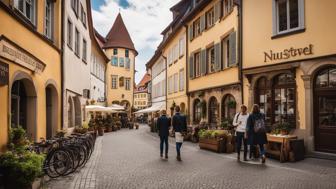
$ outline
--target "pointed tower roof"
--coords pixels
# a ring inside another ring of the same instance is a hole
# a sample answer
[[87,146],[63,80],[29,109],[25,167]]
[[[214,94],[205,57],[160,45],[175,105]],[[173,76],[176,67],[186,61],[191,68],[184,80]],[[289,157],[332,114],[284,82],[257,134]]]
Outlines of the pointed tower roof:
[[126,27],[122,18],[121,14],[119,13],[110,31],[109,32],[106,37],[106,41],[103,47],[104,49],[111,48],[124,48],[128,49],[133,50],[137,53],[132,40]]

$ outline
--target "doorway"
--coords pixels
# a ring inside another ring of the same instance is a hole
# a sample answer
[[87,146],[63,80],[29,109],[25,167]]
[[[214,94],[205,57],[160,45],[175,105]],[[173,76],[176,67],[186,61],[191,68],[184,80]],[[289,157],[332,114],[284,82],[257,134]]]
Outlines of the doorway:
[[26,130],[27,136],[29,139],[34,140],[36,139],[36,124],[37,116],[36,118],[37,98],[36,91],[34,85],[31,80],[25,78],[14,81],[11,88],[11,127],[14,128],[21,127]]
[[45,90],[46,94],[46,139],[51,139],[56,134],[57,130],[58,120],[57,121],[58,105],[58,97],[56,88],[52,85],[48,85]]
[[314,86],[314,119],[315,117],[314,123],[315,147],[316,151],[326,152],[331,153],[336,153],[336,145],[335,141],[336,135],[336,66],[331,66],[319,71],[315,79]]

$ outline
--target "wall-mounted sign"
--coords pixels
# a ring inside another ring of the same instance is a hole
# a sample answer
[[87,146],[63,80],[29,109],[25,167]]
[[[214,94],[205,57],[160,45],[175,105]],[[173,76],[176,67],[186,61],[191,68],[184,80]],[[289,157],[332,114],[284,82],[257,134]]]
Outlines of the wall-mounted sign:
[[90,90],[88,89],[84,89],[83,92],[83,97],[89,99],[90,99]]
[[8,85],[9,79],[9,65],[5,63],[0,62],[0,86],[7,85]]
[[24,50],[18,47],[10,42],[3,38],[0,42],[0,56],[20,65],[28,69],[37,73],[41,73],[43,72],[45,68],[45,64],[44,64],[36,58]]
[[313,53],[313,46],[314,45],[310,44],[306,47],[300,48],[294,48],[292,47],[288,49],[286,49],[281,52],[274,52],[271,50],[268,52],[264,52],[264,62],[270,62],[280,60],[284,60],[297,57],[300,56],[305,56],[312,55]]

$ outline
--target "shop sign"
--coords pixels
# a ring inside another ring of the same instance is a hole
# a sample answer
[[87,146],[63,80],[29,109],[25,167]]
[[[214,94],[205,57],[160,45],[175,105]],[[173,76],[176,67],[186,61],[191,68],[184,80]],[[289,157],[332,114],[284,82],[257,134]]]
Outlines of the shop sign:
[[310,44],[306,47],[300,48],[294,48],[292,47],[288,49],[286,49],[281,52],[274,52],[271,50],[268,52],[264,52],[264,62],[270,62],[280,60],[286,60],[292,58],[294,58],[300,56],[305,56],[312,55],[313,53],[313,46],[314,45]]
[[8,85],[9,79],[9,65],[5,63],[0,62],[0,86],[7,85]]
[[34,72],[39,73],[39,74],[43,72],[45,68],[45,64],[44,64],[36,58],[28,53],[24,50],[20,48],[13,44],[12,43],[14,42],[9,42],[5,39],[0,40],[0,56],[11,61],[24,67]]

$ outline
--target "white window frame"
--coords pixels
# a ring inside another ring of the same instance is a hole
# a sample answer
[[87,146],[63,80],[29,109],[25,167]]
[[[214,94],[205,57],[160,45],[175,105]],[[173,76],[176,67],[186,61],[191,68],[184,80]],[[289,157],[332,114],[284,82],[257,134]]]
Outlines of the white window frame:
[[174,93],[177,93],[178,91],[178,73],[175,73],[174,76],[174,81],[173,79],[174,85]]
[[[215,49],[213,45],[212,47],[208,48],[206,54],[206,56],[207,60],[206,60],[208,65],[208,69],[209,73],[213,73],[216,72],[216,68],[214,67],[216,67],[215,63],[216,65],[215,60]],[[213,58],[212,60],[211,53],[213,50]],[[213,69],[212,71],[212,67],[213,65]]]
[[80,56],[80,34],[79,30],[75,27],[75,53],[79,58]]
[[281,0],[282,1],[286,1],[287,3],[287,30],[281,31],[279,31],[279,19],[278,2],[279,0],[273,0],[273,34],[274,36],[289,33],[295,31],[304,29],[305,27],[305,4],[304,0],[298,0],[298,22],[298,27],[290,29],[290,21],[289,4],[289,0]]
[[130,83],[131,79],[129,78],[125,78],[125,90],[130,90],[131,88],[131,81]]
[[67,39],[67,44],[71,50],[73,47],[73,24],[71,20],[69,19],[68,18],[67,27],[67,36],[68,34]]
[[[36,21],[35,23],[36,17],[36,0],[21,0],[22,2],[22,10],[20,9],[19,4],[20,0],[14,0],[14,5],[15,9],[16,9],[28,20],[34,25],[36,25]],[[27,4],[30,4],[31,9],[30,10],[30,15],[28,18],[27,14],[26,10],[27,10],[26,8]]]
[[45,0],[45,9],[44,26],[44,30],[45,36],[51,40],[53,40],[53,36],[54,22],[54,4],[53,2],[49,0]]
[[184,56],[185,52],[185,33],[181,38],[180,36],[179,43],[179,56],[180,58]]
[[112,75],[111,78],[111,85],[112,89],[117,89],[118,87],[118,75]]
[[82,53],[82,60],[86,62],[87,60],[87,41],[83,38]]
[[184,69],[181,69],[179,72],[179,91],[184,91]]
[[215,8],[213,7],[207,11],[206,14],[206,27],[207,29],[211,27],[215,24],[215,15],[214,10]]

